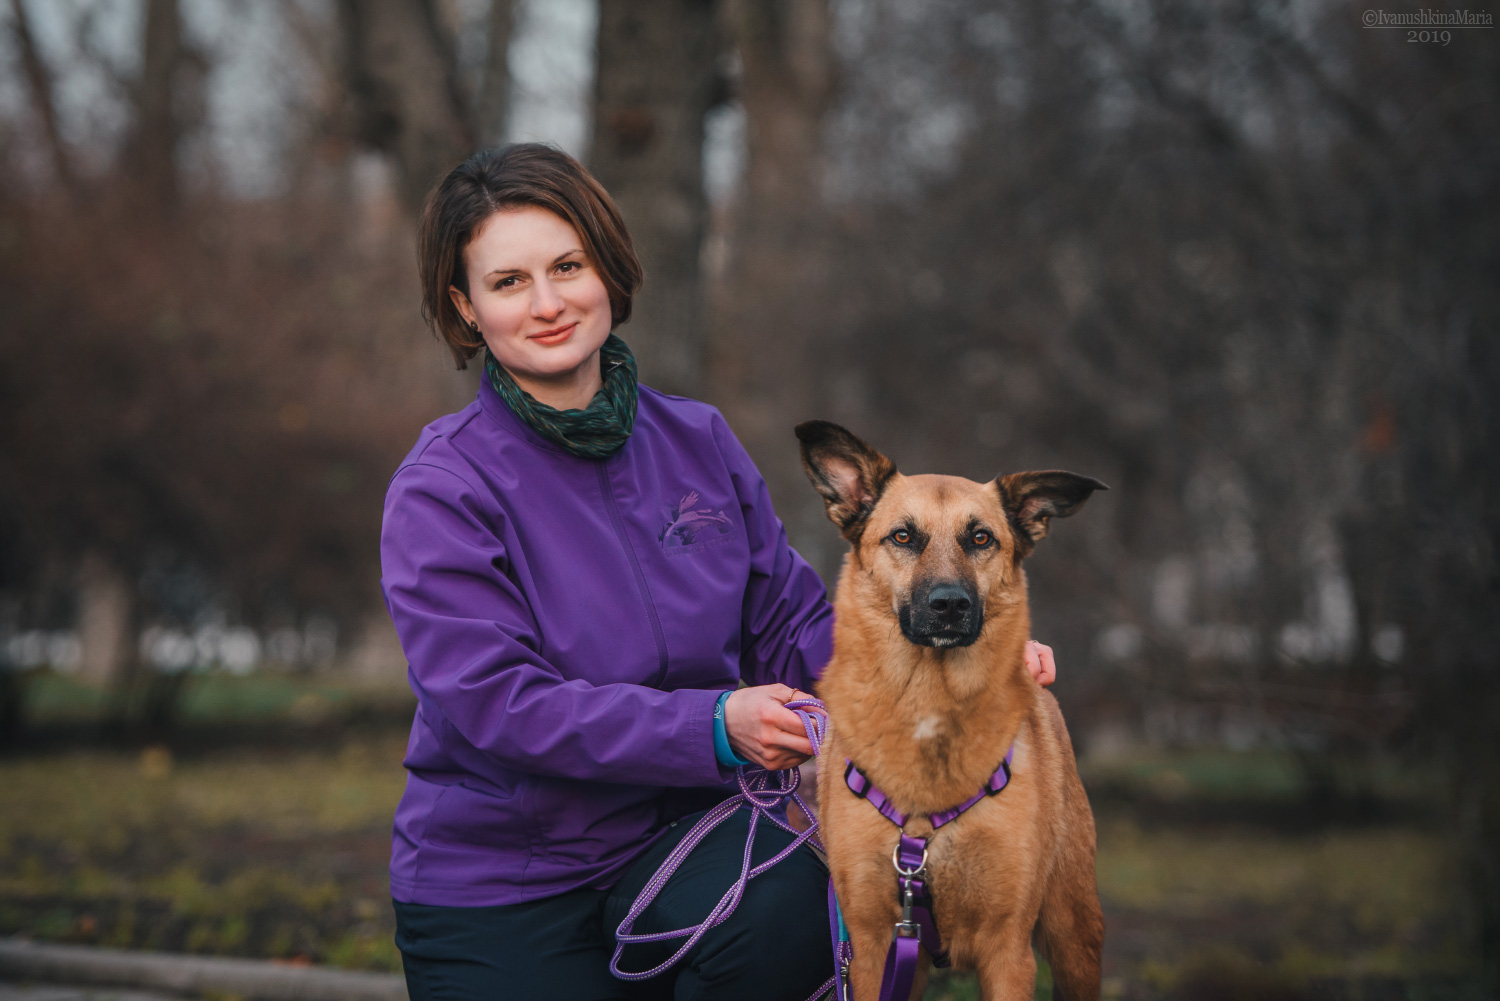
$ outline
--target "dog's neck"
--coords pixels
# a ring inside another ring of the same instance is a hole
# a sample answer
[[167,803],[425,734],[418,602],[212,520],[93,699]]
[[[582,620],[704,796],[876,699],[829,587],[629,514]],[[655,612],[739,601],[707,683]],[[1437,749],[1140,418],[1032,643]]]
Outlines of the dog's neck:
[[1029,634],[1029,617],[1025,599],[989,611],[980,639],[965,648],[937,649],[914,644],[841,581],[835,625],[835,654],[818,687],[830,706],[841,752],[851,758],[903,811],[925,814],[947,809],[971,796],[986,782],[1017,735],[1036,698],[1036,686],[1024,665],[1024,646]]

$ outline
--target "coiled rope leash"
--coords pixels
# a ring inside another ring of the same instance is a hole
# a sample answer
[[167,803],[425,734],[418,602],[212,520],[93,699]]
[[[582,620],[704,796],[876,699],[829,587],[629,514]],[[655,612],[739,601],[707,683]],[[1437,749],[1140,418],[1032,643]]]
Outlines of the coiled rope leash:
[[[736,770],[740,792],[715,806],[696,823],[687,836],[673,849],[643,889],[616,930],[617,947],[610,963],[611,974],[626,981],[644,980],[660,974],[684,957],[710,929],[728,919],[743,896],[748,882],[776,864],[807,842],[823,852],[822,842],[817,838],[818,822],[816,814],[798,792],[802,774],[795,768],[770,773],[756,766],[741,765]],[[752,810],[740,874],[702,923],[677,930],[647,934],[633,933],[634,923],[651,904],[693,849],[743,805]],[[644,972],[623,971],[618,967],[626,944],[668,941],[680,938],[687,939],[668,960]],[[797,836],[790,845],[757,867],[751,865],[757,822],[763,816],[778,827]],[[796,699],[784,704],[800,717],[815,755],[819,753],[826,734],[827,720],[823,703],[815,699]],[[789,798],[796,802],[810,822],[806,831],[798,832],[774,812]],[[840,980],[838,973],[814,992],[809,1001],[817,999],[836,986]]]

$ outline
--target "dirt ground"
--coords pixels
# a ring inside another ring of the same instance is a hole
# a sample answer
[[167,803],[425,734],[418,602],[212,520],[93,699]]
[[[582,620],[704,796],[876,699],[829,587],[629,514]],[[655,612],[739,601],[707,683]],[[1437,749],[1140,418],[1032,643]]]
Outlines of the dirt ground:
[[[132,749],[31,748],[0,757],[0,934],[67,942],[241,956],[389,971],[400,970],[386,881],[391,816],[403,785],[404,728],[390,722],[330,730],[314,723],[259,741],[202,740]],[[1414,791],[1424,784],[1410,777],[1381,784],[1391,801],[1358,806],[1318,799],[1303,786],[1294,760],[1273,754],[1136,752],[1082,765],[1100,826],[1098,876],[1107,919],[1105,997],[1118,999],[1235,998],[1465,998],[1475,958],[1460,879],[1443,829]],[[926,997],[957,1000],[978,997],[966,974],[936,976]],[[1041,969],[1037,996],[1050,996],[1048,972]]]

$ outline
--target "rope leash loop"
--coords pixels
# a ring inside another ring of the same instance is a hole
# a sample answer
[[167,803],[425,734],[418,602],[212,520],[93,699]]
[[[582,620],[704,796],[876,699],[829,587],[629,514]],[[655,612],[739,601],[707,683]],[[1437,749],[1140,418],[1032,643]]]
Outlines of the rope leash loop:
[[[817,834],[819,827],[816,813],[797,791],[802,781],[798,767],[772,772],[751,764],[735,768],[739,792],[709,810],[671,851],[635,900],[615,932],[617,946],[608,968],[617,979],[638,982],[661,974],[689,953],[709,930],[728,919],[743,897],[749,881],[773,867],[805,844],[812,844],[820,853],[825,851]],[[752,810],[739,875],[703,921],[688,927],[658,933],[635,933],[634,924],[659,895],[690,853],[715,829],[745,805]],[[686,938],[668,959],[647,971],[623,971],[619,965],[626,944],[670,941]],[[824,704],[815,698],[793,699],[783,705],[797,714],[816,756],[826,740],[828,721]],[[762,817],[795,837],[790,844],[760,865],[752,866],[752,854],[757,824]],[[789,800],[797,804],[810,824],[805,831],[798,831],[780,816]],[[837,973],[810,996],[813,1001],[837,987]]]

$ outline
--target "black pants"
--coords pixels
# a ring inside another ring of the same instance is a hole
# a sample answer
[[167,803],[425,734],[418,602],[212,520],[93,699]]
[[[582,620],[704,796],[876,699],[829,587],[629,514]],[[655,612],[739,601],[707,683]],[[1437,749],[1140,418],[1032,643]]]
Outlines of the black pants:
[[[827,871],[820,859],[805,846],[751,882],[731,918],[707,933],[684,959],[659,977],[632,983],[612,977],[607,966],[615,948],[614,931],[664,858],[700,817],[697,813],[682,820],[625,871],[619,883],[609,891],[582,889],[525,904],[464,908],[395,903],[398,944],[412,1001],[639,1001],[709,999],[716,1001],[805,1001],[833,972],[827,905]],[[739,874],[750,811],[742,808],[712,832],[691,854],[634,928],[642,933],[672,930],[701,922]],[[626,971],[647,970],[668,958],[685,940],[627,947],[620,965]],[[758,864],[786,846],[793,837],[762,819],[757,825],[753,859]]]

